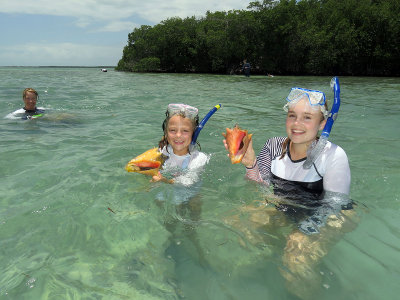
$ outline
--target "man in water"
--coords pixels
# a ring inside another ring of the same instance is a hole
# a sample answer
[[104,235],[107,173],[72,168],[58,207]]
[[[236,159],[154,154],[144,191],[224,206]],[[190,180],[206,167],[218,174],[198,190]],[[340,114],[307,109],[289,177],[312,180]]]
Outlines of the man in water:
[[246,59],[244,62],[243,69],[245,76],[248,77],[250,76],[251,66],[249,62],[248,63]]
[[13,119],[34,119],[42,116],[44,112],[44,108],[37,108],[36,105],[39,96],[37,91],[32,88],[26,88],[23,92],[23,100],[25,105],[24,108],[19,109],[7,115],[6,118]]

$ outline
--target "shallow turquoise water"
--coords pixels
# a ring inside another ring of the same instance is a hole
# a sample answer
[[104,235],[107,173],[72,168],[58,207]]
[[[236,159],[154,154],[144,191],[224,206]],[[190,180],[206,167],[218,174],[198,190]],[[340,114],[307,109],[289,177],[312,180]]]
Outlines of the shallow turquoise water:
[[[265,198],[253,183],[244,180],[244,168],[229,163],[222,142],[221,132],[237,123],[254,134],[254,147],[258,152],[268,137],[285,134],[283,105],[285,97],[292,86],[301,86],[329,91],[329,77],[258,77],[164,74],[133,74],[110,71],[105,74],[94,68],[0,68],[0,107],[3,115],[0,119],[0,270],[0,299],[178,299],[183,296],[187,299],[297,299],[286,287],[280,272],[282,254],[269,245],[253,246],[240,231],[223,222],[244,205]],[[360,219],[356,228],[342,237],[322,260],[318,268],[321,279],[320,292],[324,299],[395,299],[400,291],[398,280],[400,274],[399,169],[400,134],[398,130],[400,78],[384,78],[341,77],[342,105],[330,139],[344,148],[349,156],[352,173],[351,197],[359,204],[356,209]],[[206,169],[200,194],[202,204],[200,220],[194,221],[187,215],[177,215],[174,205],[167,202],[161,205],[155,201],[157,194],[170,188],[166,185],[150,183],[146,176],[125,173],[124,166],[133,157],[156,145],[160,139],[165,107],[170,102],[184,102],[198,107],[203,117],[217,102],[224,106],[209,121],[199,137],[202,150],[212,156]],[[39,90],[39,105],[49,109],[49,118],[29,121],[7,120],[2,117],[22,106],[21,93],[26,86]],[[196,233],[195,244],[185,231],[187,225]],[[168,231],[167,225],[175,220],[176,231]],[[200,260],[196,244],[201,248],[206,262]]]

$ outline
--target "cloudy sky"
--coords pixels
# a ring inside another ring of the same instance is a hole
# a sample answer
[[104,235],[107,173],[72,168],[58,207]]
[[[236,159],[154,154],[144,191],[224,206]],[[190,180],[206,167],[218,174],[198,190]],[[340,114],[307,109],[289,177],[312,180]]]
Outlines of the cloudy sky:
[[0,66],[115,66],[122,56],[122,51],[127,42],[128,33],[132,32],[134,28],[143,25],[154,25],[165,19],[176,16],[183,18],[193,16],[201,17],[205,15],[206,11],[226,11],[234,9],[245,9],[251,0],[204,0],[200,1],[186,0],[42,0],[0,0]]

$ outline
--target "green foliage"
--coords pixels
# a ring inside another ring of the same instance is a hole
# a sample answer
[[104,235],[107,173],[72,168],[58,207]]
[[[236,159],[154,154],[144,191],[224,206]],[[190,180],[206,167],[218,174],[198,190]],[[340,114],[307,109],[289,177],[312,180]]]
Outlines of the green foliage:
[[117,66],[116,70],[139,72],[153,72],[157,71],[174,72],[239,73],[244,60],[252,63],[252,73],[264,74],[271,73],[275,74],[314,75],[375,75],[396,76],[400,74],[400,4],[398,0],[284,0],[278,1],[264,0],[250,2],[247,10],[236,10],[225,12],[207,12],[205,16],[200,18],[170,18],[154,26],[141,26],[128,35],[128,42],[123,51],[123,55]]
[[133,66],[133,70],[136,72],[153,72],[160,71],[160,59],[157,57],[148,57],[141,59],[138,63]]

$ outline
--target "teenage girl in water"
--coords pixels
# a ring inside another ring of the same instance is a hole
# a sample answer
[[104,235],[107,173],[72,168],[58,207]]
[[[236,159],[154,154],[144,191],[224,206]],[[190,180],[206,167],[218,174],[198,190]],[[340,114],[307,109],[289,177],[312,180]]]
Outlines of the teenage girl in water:
[[[318,132],[324,128],[328,114],[328,109],[324,93],[317,91],[298,88],[293,88],[287,98],[287,102],[283,109],[287,112],[286,123],[286,137],[274,137],[267,140],[258,156],[256,156],[251,142],[241,162],[246,168],[246,177],[250,179],[273,187],[274,194],[285,198],[290,205],[281,204],[276,207],[287,212],[296,220],[303,219],[299,224],[299,229],[307,234],[317,233],[325,220],[327,212],[333,213],[335,209],[350,208],[349,197],[351,177],[349,165],[346,153],[341,147],[328,141],[322,152],[309,169],[303,168],[303,164],[306,160],[309,147],[318,140]],[[307,207],[304,210],[299,206]],[[308,215],[307,220],[303,217]]]
[[[287,282],[291,291],[302,298],[308,298],[313,286],[317,288],[321,279],[316,267],[322,257],[327,254],[329,248],[341,235],[349,227],[354,225],[351,219],[351,211],[352,205],[349,199],[351,176],[347,155],[341,147],[328,141],[320,154],[309,169],[302,167],[307,158],[307,150],[318,142],[318,132],[324,128],[328,117],[328,108],[324,92],[293,87],[287,98],[287,102],[283,109],[287,112],[286,121],[286,137],[272,137],[266,141],[258,156],[256,156],[251,142],[241,162],[246,168],[246,177],[272,188],[273,194],[279,197],[274,197],[261,207],[243,209],[253,213],[252,218],[256,223],[269,228],[270,232],[274,227],[279,227],[284,219],[291,220],[295,225],[293,231],[286,236],[286,245],[282,259],[284,267],[280,269]],[[227,149],[226,139],[223,143]]]

